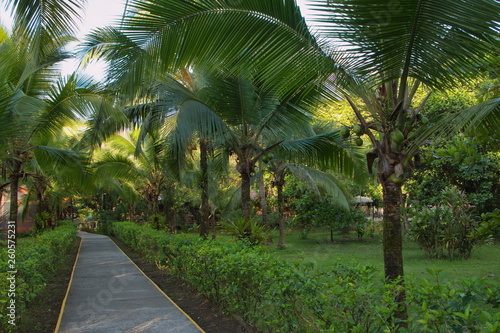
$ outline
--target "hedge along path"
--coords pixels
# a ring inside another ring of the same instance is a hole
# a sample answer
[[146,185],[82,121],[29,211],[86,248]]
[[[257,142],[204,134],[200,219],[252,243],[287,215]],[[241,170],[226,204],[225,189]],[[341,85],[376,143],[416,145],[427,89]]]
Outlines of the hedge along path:
[[140,332],[198,333],[204,331],[146,276],[107,236],[79,232],[82,242],[65,300],[63,304],[55,333]]

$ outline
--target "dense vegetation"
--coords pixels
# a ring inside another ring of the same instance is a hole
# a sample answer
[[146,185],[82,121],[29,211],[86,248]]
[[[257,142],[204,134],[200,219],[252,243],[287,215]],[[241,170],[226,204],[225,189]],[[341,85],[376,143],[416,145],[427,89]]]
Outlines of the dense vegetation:
[[[42,231],[64,218],[98,221],[99,231],[108,232],[114,219],[147,223],[158,231],[197,230],[203,239],[214,238],[220,224],[228,232],[254,245],[269,240],[270,229],[279,228],[278,248],[286,248],[285,233],[287,226],[299,229],[304,238],[314,227],[329,227],[332,242],[335,232],[356,231],[359,240],[379,230],[382,234],[386,285],[374,283],[380,298],[388,287],[394,299],[376,299],[390,305],[387,310],[366,308],[361,311],[381,311],[380,319],[401,327],[410,314],[405,308],[414,300],[411,281],[404,285],[403,242],[405,235],[418,242],[431,256],[442,258],[468,258],[477,244],[498,240],[499,165],[500,101],[498,93],[498,64],[500,4],[497,0],[375,2],[362,0],[308,0],[316,11],[311,29],[294,0],[186,1],[171,0],[129,1],[119,25],[94,29],[78,46],[83,65],[93,60],[107,61],[106,78],[98,83],[78,72],[63,78],[58,65],[75,56],[68,51],[84,1],[6,1],[13,18],[12,29],[0,28],[0,193],[10,199],[9,215],[1,219],[20,222],[29,209],[29,202],[37,203],[36,227]],[[304,322],[286,317],[285,305],[274,305],[280,317],[258,320],[255,312],[239,315],[258,326],[283,320],[292,330],[295,324],[333,330],[334,295],[321,296],[311,277],[287,267],[287,273],[301,281],[313,297],[291,295],[310,303]],[[148,235],[143,238],[123,237],[133,246],[153,252],[145,254],[159,261],[170,236],[147,229],[132,229]],[[356,210],[352,197],[369,193],[384,212],[378,229]],[[280,287],[257,281],[253,287],[269,300],[249,299],[245,309],[255,309],[273,302],[274,287],[287,288],[286,275]],[[207,257],[226,254],[223,243],[206,250],[202,241],[195,241]],[[333,278],[345,293],[354,302],[365,291],[341,283]],[[189,279],[199,262],[192,262],[193,267],[177,269]],[[212,288],[244,288],[243,280]],[[383,327],[364,321],[359,327]],[[361,281],[371,275],[361,268]],[[245,251],[233,248],[247,262]],[[278,263],[270,260],[274,275]],[[240,307],[226,299],[227,307]],[[347,300],[338,308],[353,306]],[[210,260],[216,271],[224,269]],[[18,214],[20,200],[25,208]]]
[[[191,286],[229,313],[241,319],[243,323],[260,331],[285,332],[352,331],[381,332],[394,329],[397,324],[391,319],[395,305],[393,295],[398,288],[397,284],[385,284],[382,275],[372,266],[337,260],[330,261],[328,269],[316,271],[310,266],[291,264],[277,257],[265,247],[255,247],[243,242],[216,240],[204,240],[189,234],[170,234],[128,222],[121,222],[112,224],[112,233],[153,262],[188,282]],[[498,282],[485,278],[475,278],[444,282],[438,271],[430,271],[431,279],[407,279],[407,290],[410,309],[409,329],[413,332],[431,332],[467,329],[472,332],[495,332],[500,328]]]
[[15,254],[15,263],[16,271],[13,291],[16,297],[9,296],[10,287],[11,280],[7,279],[11,277],[9,266],[7,246],[2,242],[2,247],[0,250],[0,261],[1,265],[0,278],[0,287],[3,292],[0,296],[0,329],[4,332],[9,332],[13,327],[8,324],[8,320],[12,318],[6,316],[9,312],[7,308],[11,299],[15,299],[15,304],[16,318],[22,319],[23,314],[26,307],[45,287],[48,280],[58,267],[62,258],[61,253],[66,253],[73,244],[76,238],[76,223],[69,222],[50,230],[33,237],[22,238],[18,243]]

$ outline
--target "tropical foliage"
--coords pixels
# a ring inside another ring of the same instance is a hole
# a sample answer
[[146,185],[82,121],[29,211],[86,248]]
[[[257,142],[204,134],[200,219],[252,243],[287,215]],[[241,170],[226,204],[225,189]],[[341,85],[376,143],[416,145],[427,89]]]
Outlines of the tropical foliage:
[[[71,39],[82,4],[77,1],[9,1],[5,3],[14,12],[13,34],[0,33],[0,133],[2,177],[0,191],[10,188],[12,221],[17,219],[18,185],[30,177],[39,201],[47,206],[50,184],[69,180],[72,172],[78,176],[67,189],[104,210],[107,197],[110,211],[125,203],[130,217],[141,213],[159,229],[164,214],[168,223],[174,219],[171,212],[178,208],[200,223],[201,236],[207,237],[209,218],[214,226],[223,204],[239,199],[242,218],[233,224],[245,237],[262,228],[252,225],[252,183],[260,177],[262,213],[266,205],[264,174],[271,174],[277,191],[277,211],[279,215],[280,247],[284,246],[285,176],[288,172],[309,179],[314,196],[306,197],[299,221],[323,223],[331,213],[326,200],[319,205],[315,198],[330,192],[336,208],[347,203],[348,194],[337,176],[351,178],[360,174],[354,144],[365,153],[368,173],[375,174],[383,193],[383,238],[385,277],[390,283],[374,287],[380,292],[373,304],[390,304],[389,308],[356,308],[363,294],[351,294],[351,299],[332,307],[330,301],[340,295],[314,293],[312,310],[299,319],[288,316],[298,311],[304,291],[310,291],[309,278],[297,275],[304,288],[283,303],[274,303],[272,287],[288,291],[290,285],[269,285],[278,272],[271,266],[269,275],[257,285],[247,284],[241,275],[226,285],[205,286],[209,291],[241,284],[259,291],[259,296],[245,295],[244,309],[274,306],[279,317],[262,317],[256,312],[243,314],[249,321],[272,331],[272,322],[284,322],[288,328],[354,330],[362,320],[364,328],[405,325],[407,317],[403,274],[402,227],[403,188],[422,161],[422,148],[463,132],[469,143],[449,142],[437,148],[433,166],[443,168],[461,185],[481,180],[483,189],[468,192],[476,204],[495,209],[494,198],[486,198],[486,191],[495,191],[495,179],[483,177],[497,169],[466,149],[481,142],[489,150],[498,151],[500,105],[494,79],[481,93],[481,104],[467,98],[457,107],[433,100],[437,92],[478,85],[487,73],[495,75],[498,64],[500,4],[497,0],[418,0],[383,2],[360,0],[308,0],[313,13],[314,29],[308,26],[295,0],[184,0],[127,1],[127,10],[119,26],[99,28],[90,33],[80,47],[84,64],[95,59],[108,61],[106,81],[99,85],[75,74],[63,78],[55,65],[71,56],[64,48]],[[434,225],[431,234],[414,238],[428,240],[434,235],[446,237],[446,251],[432,249],[440,256],[456,256],[450,247],[466,258],[473,246],[451,232],[452,222],[443,226],[429,218],[464,221],[466,235],[474,223],[462,193],[449,191],[461,206],[448,201],[445,208],[416,214],[415,224]],[[176,260],[177,252],[165,253],[171,263],[195,282],[200,266],[197,257],[215,258],[206,269],[214,275],[220,250],[198,240],[192,258]],[[333,118],[343,123],[320,129],[312,125],[318,110],[335,112],[334,105],[345,115]],[[216,203],[219,190],[227,188],[228,170],[237,170],[239,190]],[[84,126],[74,140],[54,141],[63,127],[77,120]],[[347,295],[350,285],[369,281],[364,276],[354,282],[343,276],[336,282]],[[381,325],[351,315],[374,310]],[[146,241],[164,241],[154,251],[171,241],[148,230]],[[250,271],[256,256],[241,253],[241,260]],[[352,309],[347,323],[334,316],[342,308]],[[85,199],[85,185],[98,194]],[[225,266],[234,276],[242,267]],[[127,232],[133,246],[138,246],[134,236]],[[183,193],[197,193],[196,201]],[[444,329],[448,324],[441,321],[435,324]],[[53,171],[67,165],[69,171]],[[337,219],[328,224],[336,229]],[[61,191],[58,198],[71,194]]]

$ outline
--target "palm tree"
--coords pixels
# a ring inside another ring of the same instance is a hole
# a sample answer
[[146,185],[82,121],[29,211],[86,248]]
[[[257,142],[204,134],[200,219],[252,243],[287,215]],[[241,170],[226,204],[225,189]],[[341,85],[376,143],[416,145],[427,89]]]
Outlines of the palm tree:
[[63,164],[79,164],[80,159],[75,153],[43,145],[66,121],[79,117],[83,118],[92,113],[105,113],[111,109],[100,96],[102,90],[90,80],[73,75],[61,79],[57,64],[71,56],[64,48],[68,42],[75,39],[71,36],[82,3],[77,1],[7,1],[6,5],[14,12],[14,28],[11,36],[2,36],[0,47],[0,96],[0,118],[2,122],[0,129],[0,142],[6,149],[2,151],[1,159],[2,173],[5,183],[2,187],[9,185],[11,197],[10,220],[17,221],[18,190],[20,178],[27,173],[24,168],[31,160],[36,159],[38,165],[43,165],[45,161],[56,161]]
[[93,170],[95,174],[97,184],[103,184],[107,187],[116,191],[121,195],[122,199],[126,200],[129,210],[129,214],[133,215],[134,204],[139,196],[147,205],[146,215],[151,218],[160,213],[160,200],[167,182],[162,165],[162,158],[164,154],[163,148],[158,139],[148,135],[142,142],[142,148],[137,150],[137,142],[139,134],[139,130],[118,133],[112,136],[103,144],[101,148],[94,151],[94,155]]
[[[380,2],[376,3],[361,0],[333,1],[310,0],[311,4],[317,8],[319,28],[325,37],[342,41],[345,47],[341,52],[345,54],[344,72],[338,73],[339,82],[344,84],[345,95],[360,123],[357,131],[367,134],[374,149],[367,154],[368,168],[371,173],[373,164],[377,161],[377,176],[383,188],[384,206],[383,238],[385,274],[391,281],[403,276],[402,237],[400,211],[402,203],[401,186],[410,174],[413,160],[418,163],[418,147],[434,133],[446,127],[449,132],[464,126],[466,122],[443,120],[433,126],[419,120],[424,101],[419,105],[414,105],[413,98],[418,87],[422,84],[430,89],[443,89],[474,78],[478,73],[478,65],[484,63],[492,47],[498,40],[498,24],[500,16],[500,4],[496,1],[445,1],[433,2],[418,0],[393,3]],[[365,111],[356,103],[354,97],[361,98]],[[486,120],[495,119],[490,112],[482,115]],[[402,310],[396,317],[406,319],[406,312]],[[403,303],[405,293],[399,293],[398,300]]]
[[[279,1],[186,1],[162,0],[151,2],[131,1],[129,15],[124,19],[123,29],[104,29],[92,35],[86,45],[88,54],[111,59],[119,57],[123,60],[112,64],[110,74],[125,87],[132,87],[154,73],[194,63],[231,72],[253,72],[264,87],[275,86],[279,94],[285,96],[308,82],[330,78],[348,99],[360,123],[360,130],[368,136],[374,148],[367,156],[369,170],[378,159],[378,177],[384,189],[384,259],[385,273],[388,279],[395,280],[403,276],[402,239],[400,219],[401,187],[410,171],[412,160],[417,156],[418,148],[440,126],[422,127],[418,124],[419,107],[411,104],[415,89],[422,84],[431,89],[442,89],[472,79],[492,49],[497,48],[500,5],[496,0],[447,0],[443,1],[413,0],[401,2],[377,2],[362,0],[309,0],[310,4],[318,11],[318,23],[324,37],[342,45],[337,51],[328,50],[325,43],[318,43],[310,32],[293,0]],[[448,132],[465,125],[491,132],[498,127],[500,100],[496,99],[453,117],[452,121],[442,121]],[[354,103],[354,96],[361,97],[367,112]],[[399,318],[406,317],[403,310]],[[401,304],[405,294],[400,294]]]
[[336,132],[327,133],[323,135],[316,135],[309,126],[310,118],[306,111],[300,107],[306,105],[315,94],[313,90],[309,90],[309,97],[300,90],[293,96],[286,100],[281,100],[269,92],[262,91],[249,79],[244,77],[216,78],[212,76],[205,79],[205,86],[196,92],[188,89],[179,84],[171,86],[170,90],[176,96],[179,111],[173,133],[176,145],[173,151],[185,151],[191,141],[191,133],[196,130],[206,137],[211,137],[214,147],[221,146],[226,157],[233,154],[236,158],[236,169],[240,176],[241,188],[241,205],[243,218],[249,220],[251,216],[250,198],[251,180],[257,163],[270,151],[279,150],[288,157],[299,153],[309,162],[322,157],[324,162],[332,160],[338,162],[337,166],[352,170],[350,155],[345,151],[346,147]]

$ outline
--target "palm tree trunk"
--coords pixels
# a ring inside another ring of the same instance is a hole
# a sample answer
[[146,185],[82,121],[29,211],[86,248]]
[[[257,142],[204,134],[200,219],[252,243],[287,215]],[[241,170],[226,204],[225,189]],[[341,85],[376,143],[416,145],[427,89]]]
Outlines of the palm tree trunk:
[[204,139],[200,139],[200,159],[201,179],[200,183],[201,191],[201,210],[202,212],[200,228],[200,236],[203,238],[207,238],[209,233],[209,219],[210,213],[208,189],[208,141]]
[[251,197],[250,193],[251,193],[250,189],[251,179],[250,174],[246,168],[240,171],[241,185],[241,203],[242,215],[244,219],[249,220],[251,219]]
[[266,195],[266,190],[263,173],[262,174],[263,169],[262,162],[260,162],[259,165],[259,170],[260,172],[258,182],[259,180],[259,191],[261,207],[261,213],[262,221],[263,225],[268,225],[269,221],[268,220],[268,211]]
[[395,311],[394,316],[400,320],[406,320],[408,317],[405,301],[405,294],[403,276],[404,276],[403,267],[402,242],[403,238],[402,232],[401,213],[401,184],[386,180],[382,181],[384,205],[383,230],[383,242],[384,262],[385,276],[390,281],[398,281],[401,287],[395,297],[396,302],[399,306],[399,310]]
[[285,225],[284,210],[284,206],[283,189],[284,183],[281,181],[276,181],[277,191],[278,216],[279,234],[278,248],[283,248],[285,243]]

